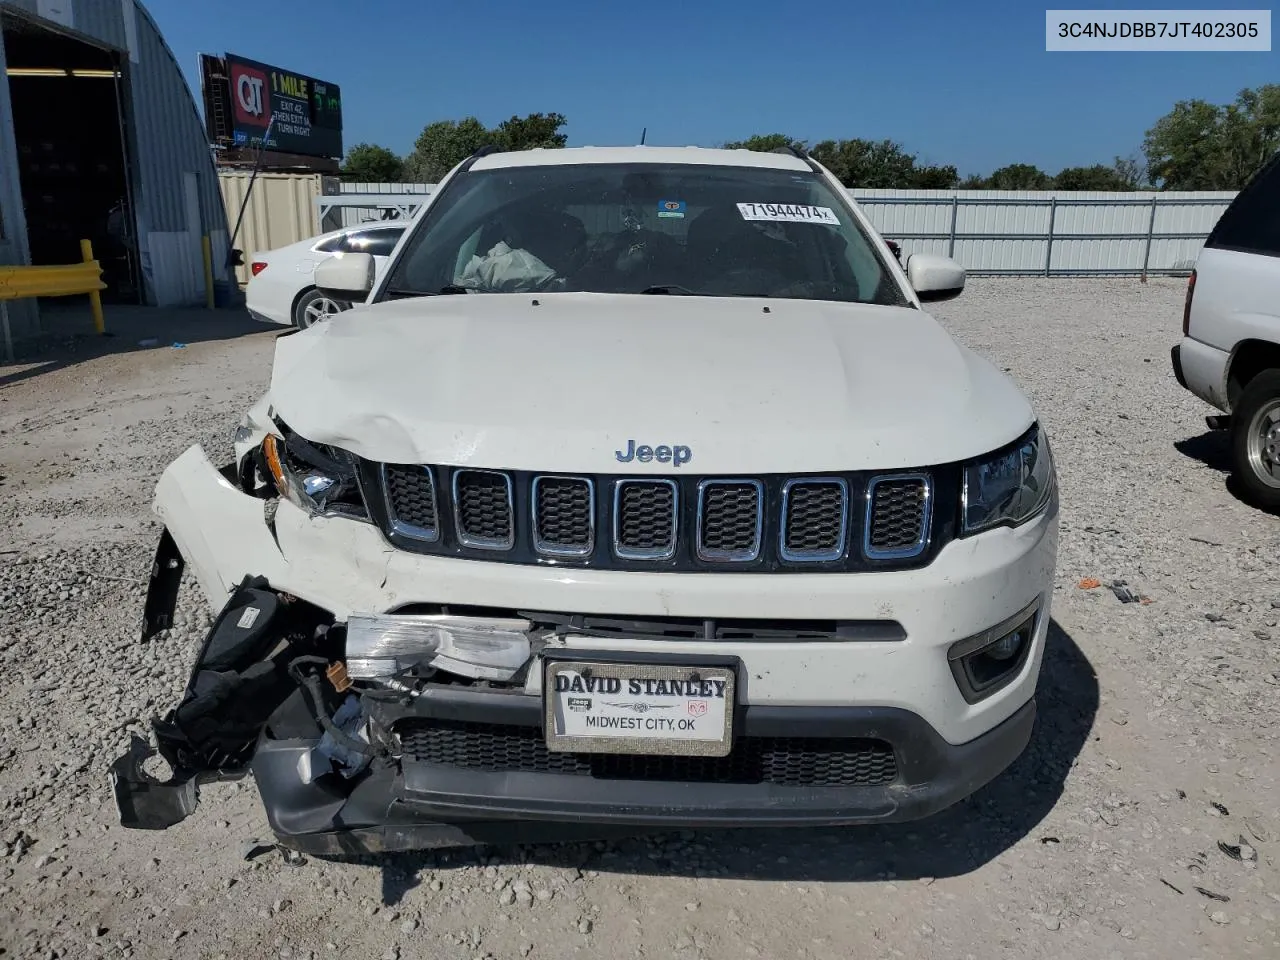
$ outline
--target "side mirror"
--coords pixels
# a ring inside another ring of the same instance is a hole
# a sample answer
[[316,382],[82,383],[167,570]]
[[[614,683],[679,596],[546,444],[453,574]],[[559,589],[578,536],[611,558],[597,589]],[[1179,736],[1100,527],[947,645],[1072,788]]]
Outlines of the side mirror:
[[917,253],[909,257],[906,266],[908,280],[921,302],[938,301],[952,299],[960,295],[965,286],[966,276],[964,268],[951,258],[933,254]]
[[375,260],[370,254],[362,252],[337,253],[314,268],[314,285],[323,292],[338,299],[356,302],[363,301],[372,289],[375,281]]

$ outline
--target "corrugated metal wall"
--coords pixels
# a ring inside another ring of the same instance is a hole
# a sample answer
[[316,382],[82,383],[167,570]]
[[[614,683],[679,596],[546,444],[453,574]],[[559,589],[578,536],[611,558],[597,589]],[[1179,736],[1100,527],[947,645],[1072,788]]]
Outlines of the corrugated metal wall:
[[[849,189],[881,235],[899,241],[905,255],[922,251],[952,256],[972,274],[1059,274],[1063,275],[1173,273],[1189,272],[1207,235],[1236,193],[1216,192],[922,191],[879,189]],[[341,195],[377,195],[430,194],[434,184],[342,184]],[[343,209],[343,225],[353,225],[377,216],[372,207]],[[620,229],[615,217],[586,225],[592,233]]]
[[[277,248],[320,234],[320,230],[315,199],[321,195],[322,177],[318,174],[259,174],[254,182],[236,241],[236,247],[244,251],[244,265],[235,269],[238,283],[247,283],[249,278],[248,264],[253,253]],[[227,219],[233,230],[252,177],[248,172],[222,171],[218,177]]]
[[1208,233],[1234,197],[1235,192],[1206,192],[932,191],[853,189],[851,193],[883,236],[900,241],[904,253],[929,252],[952,256],[973,274],[1042,274],[1179,273],[1189,271]]
[[[221,194],[200,115],[184,77],[152,18],[138,0],[0,0],[0,9],[39,18],[38,23],[121,53],[124,64],[123,88],[127,94],[123,105],[132,173],[131,191],[137,222],[144,287],[148,303],[161,306],[201,304],[205,298],[201,237],[207,234],[211,241],[215,279],[225,279],[228,232]],[[8,113],[0,115],[0,124],[11,124]]]
[[226,279],[226,253],[229,234],[220,190],[204,126],[180,68],[150,15],[132,0],[76,0],[80,4],[92,3],[116,8],[123,34],[136,36],[136,46],[129,51],[128,84],[131,95],[131,132],[134,140],[135,180],[142,187],[134,195],[140,235],[149,237],[148,250],[142,253],[149,300],[157,305],[193,305],[205,301],[201,235],[210,235],[215,279]]

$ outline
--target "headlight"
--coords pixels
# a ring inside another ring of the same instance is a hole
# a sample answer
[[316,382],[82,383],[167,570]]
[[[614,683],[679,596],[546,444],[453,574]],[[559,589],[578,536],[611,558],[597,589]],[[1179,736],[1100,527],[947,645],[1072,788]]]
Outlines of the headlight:
[[1056,481],[1054,465],[1047,437],[1037,424],[1018,444],[1002,453],[967,466],[964,471],[962,513],[962,533],[971,534],[1000,525],[1016,526],[1034,517],[1046,507],[1052,495]]
[[271,479],[281,497],[308,511],[337,513],[360,519],[369,519],[358,482],[355,457],[348,452],[334,447],[311,443],[281,426],[284,438],[271,434],[264,439],[261,449],[264,471]]

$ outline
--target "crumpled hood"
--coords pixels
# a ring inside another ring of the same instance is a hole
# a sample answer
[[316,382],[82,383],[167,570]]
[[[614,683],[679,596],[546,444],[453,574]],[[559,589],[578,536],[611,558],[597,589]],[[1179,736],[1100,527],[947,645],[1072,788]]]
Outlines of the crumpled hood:
[[[889,469],[933,465],[980,455],[1013,440],[1033,422],[1031,406],[1007,376],[953,340],[928,313],[913,309],[812,301],[587,294],[488,294],[410,299],[357,307],[305,332],[278,340],[269,401],[288,425],[312,441],[333,444],[374,460],[546,471],[715,474]],[[630,447],[687,447],[688,463],[619,461]]]

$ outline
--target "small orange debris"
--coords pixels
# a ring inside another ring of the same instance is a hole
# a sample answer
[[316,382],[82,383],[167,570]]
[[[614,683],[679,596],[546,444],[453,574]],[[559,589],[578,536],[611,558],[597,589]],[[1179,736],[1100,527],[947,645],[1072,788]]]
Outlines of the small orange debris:
[[1102,585],[1099,579],[1089,577],[1081,579],[1078,583],[1078,588],[1086,590],[1096,589]]
[[340,660],[331,664],[326,671],[326,675],[333,686],[338,693],[343,693],[352,686],[352,682],[346,673],[345,663]]

